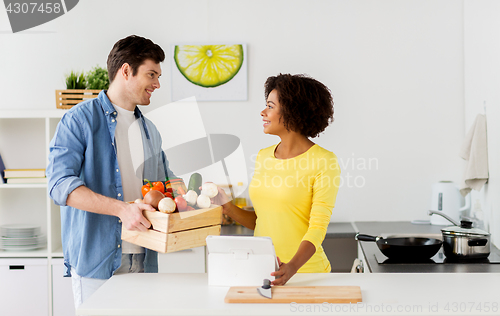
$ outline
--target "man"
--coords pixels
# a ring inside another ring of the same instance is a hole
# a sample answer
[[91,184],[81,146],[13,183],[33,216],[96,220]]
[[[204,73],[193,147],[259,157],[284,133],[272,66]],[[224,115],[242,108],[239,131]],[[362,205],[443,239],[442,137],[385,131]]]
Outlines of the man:
[[157,253],[121,241],[121,225],[130,230],[146,231],[152,224],[143,216],[142,211],[155,211],[149,204],[125,203],[140,197],[143,179],[164,181],[170,173],[161,145],[161,137],[154,124],[143,116],[136,105],[149,105],[152,92],[160,87],[159,78],[161,74],[160,62],[164,62],[164,51],[150,40],[137,36],[130,36],[118,41],[111,50],[107,62],[110,85],[109,89],[100,93],[97,98],[85,101],[74,107],[65,114],[58,125],[50,146],[49,163],[47,169],[50,196],[61,209],[62,242],[67,276],[72,276],[76,308],[110,277],[116,273],[141,272],[158,272]]

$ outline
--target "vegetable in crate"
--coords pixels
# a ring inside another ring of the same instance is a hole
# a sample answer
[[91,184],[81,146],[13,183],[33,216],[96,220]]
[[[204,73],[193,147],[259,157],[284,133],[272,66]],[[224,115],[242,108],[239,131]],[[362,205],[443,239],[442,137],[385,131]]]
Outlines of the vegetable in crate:
[[156,190],[161,192],[162,193],[166,192],[165,191],[165,188],[163,183],[160,181],[155,182],[151,183],[149,180],[145,179],[144,178],[144,182],[146,182],[146,184],[142,186],[142,192],[143,198],[149,191],[154,190]]
[[189,190],[184,197],[188,205],[193,206],[195,206],[197,202],[198,194],[193,190]]
[[162,199],[161,199],[158,204],[158,209],[160,212],[169,214],[174,212],[176,209],[176,205],[175,201],[171,198],[170,197],[166,197]]
[[173,196],[183,195],[186,194],[187,190],[183,180],[180,178],[172,178],[174,179],[170,179],[165,182],[165,191],[168,191],[172,192]]
[[144,197],[143,202],[152,206],[156,209],[158,209],[158,203],[165,197],[163,193],[157,190],[150,190]]
[[198,173],[193,173],[190,178],[188,187],[188,191],[191,190],[195,191],[199,196],[200,192],[200,188],[202,184],[202,176]]
[[203,209],[205,208],[209,208],[211,204],[210,198],[207,196],[202,194],[198,196],[197,201],[197,205],[198,207]]
[[177,208],[179,212],[186,211],[188,206],[186,200],[181,196],[176,196],[174,200],[177,206]]

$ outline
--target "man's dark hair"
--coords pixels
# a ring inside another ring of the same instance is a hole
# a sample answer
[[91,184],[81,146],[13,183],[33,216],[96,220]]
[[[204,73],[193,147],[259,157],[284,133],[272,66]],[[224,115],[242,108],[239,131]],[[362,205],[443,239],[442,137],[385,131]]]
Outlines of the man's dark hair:
[[297,75],[282,74],[268,78],[265,83],[265,98],[267,99],[272,90],[276,90],[281,108],[281,117],[287,130],[297,132],[307,137],[317,137],[333,120],[334,111],[333,106],[334,102],[330,90],[322,83],[306,75],[301,74]]
[[131,35],[116,42],[108,56],[107,62],[108,74],[110,83],[113,81],[118,71],[124,63],[128,63],[131,67],[133,77],[137,74],[138,67],[143,64],[145,60],[150,59],[156,63],[164,62],[165,54],[161,47],[150,40],[136,35]]

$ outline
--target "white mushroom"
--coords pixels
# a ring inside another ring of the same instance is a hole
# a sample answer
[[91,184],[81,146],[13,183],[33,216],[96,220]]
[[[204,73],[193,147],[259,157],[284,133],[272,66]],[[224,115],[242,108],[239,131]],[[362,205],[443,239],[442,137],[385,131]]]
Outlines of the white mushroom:
[[210,198],[214,198],[218,193],[218,188],[216,184],[209,182],[205,183],[202,186],[201,194],[208,196]]
[[209,208],[211,204],[210,198],[208,196],[201,194],[200,194],[197,199],[197,205],[198,207],[203,209],[204,208]]
[[170,197],[166,197],[162,199],[161,199],[158,204],[158,209],[160,212],[169,214],[174,212],[176,209],[176,205],[175,201],[171,198]]
[[194,190],[190,190],[183,196],[186,201],[188,205],[193,206],[195,206],[197,203],[197,199],[198,195]]

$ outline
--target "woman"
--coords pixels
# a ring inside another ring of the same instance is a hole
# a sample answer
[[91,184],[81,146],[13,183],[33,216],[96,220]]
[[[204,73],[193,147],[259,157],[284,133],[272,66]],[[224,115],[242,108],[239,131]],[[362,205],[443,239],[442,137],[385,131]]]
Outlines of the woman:
[[256,161],[254,175],[249,187],[249,194],[256,212],[245,211],[230,203],[223,204],[223,213],[229,216],[246,227],[255,230],[254,236],[268,236],[272,238],[278,258],[280,270],[272,273],[276,278],[271,284],[284,285],[296,272],[319,273],[327,273],[331,271],[331,267],[321,245],[325,236],[335,202],[339,184],[340,169],[335,155],[314,143],[310,139],[318,136],[333,120],[333,100],[328,88],[316,80],[303,75],[280,74],[274,77],[269,77],[265,84],[266,108],[260,113],[263,119],[264,133],[278,136],[281,141],[277,144],[259,151]]

